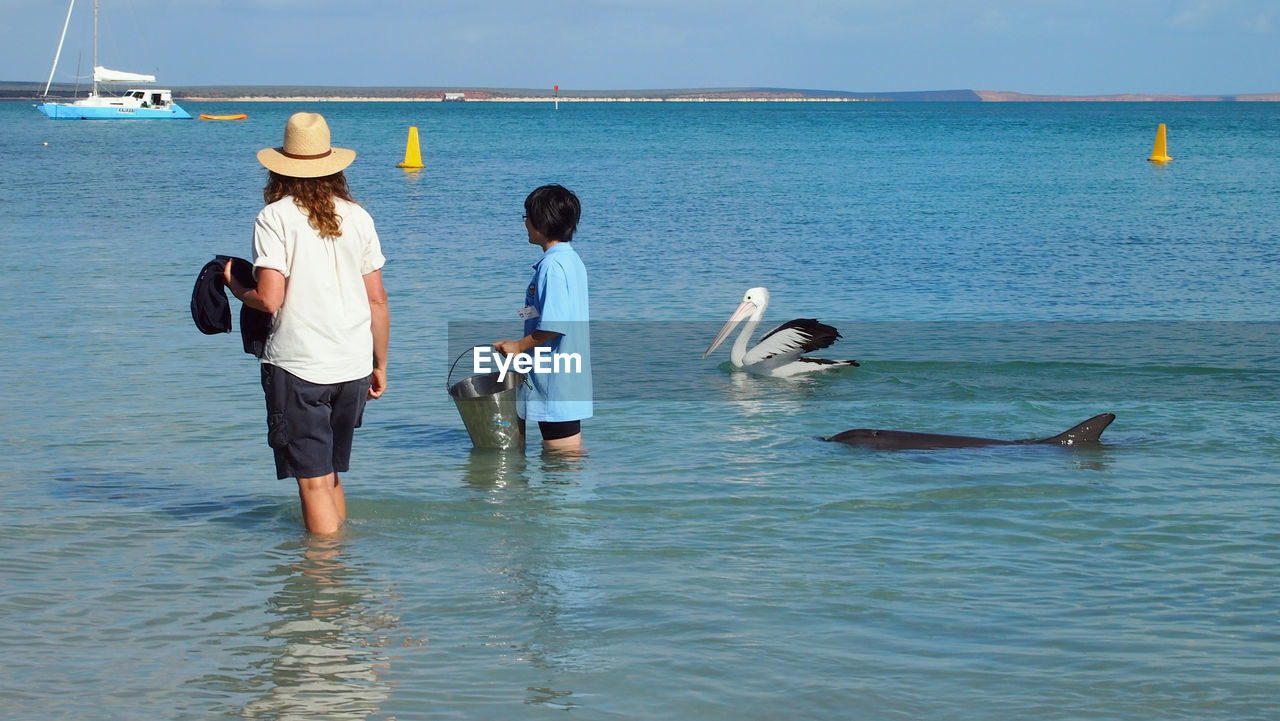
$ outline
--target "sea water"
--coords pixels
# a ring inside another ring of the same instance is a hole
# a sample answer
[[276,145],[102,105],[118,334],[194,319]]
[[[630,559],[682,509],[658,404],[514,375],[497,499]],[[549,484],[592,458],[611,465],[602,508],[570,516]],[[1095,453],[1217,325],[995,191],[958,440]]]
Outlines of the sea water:
[[[1280,319],[1280,109],[1271,104],[791,104],[189,103],[191,113],[248,112],[247,122],[58,122],[17,101],[0,104],[1,359],[7,380],[0,438],[1,715],[14,719],[397,718],[768,719],[1272,719],[1280,715],[1280,371],[1274,323]],[[351,520],[341,539],[321,542],[302,533],[294,483],[274,480],[256,366],[235,335],[200,336],[187,311],[194,275],[215,253],[247,255],[265,176],[253,153],[279,143],[286,118],[300,109],[325,113],[336,144],[359,151],[347,177],[378,225],[393,316],[389,390],[368,408],[345,484]],[[523,196],[547,181],[572,187],[584,203],[576,246],[590,273],[597,402],[580,459],[523,454],[474,452],[444,386],[455,346],[487,342],[489,324],[516,338],[523,291],[538,255],[521,222]],[[765,322],[814,317],[842,329],[843,340],[816,355],[863,363],[796,383],[731,370],[725,349],[698,357],[750,286],[771,291]],[[817,441],[850,427],[889,428],[1013,439],[1051,436],[1101,411],[1118,414],[1097,450],[1024,446],[880,453]],[[420,128],[425,169],[397,169],[409,125]],[[1158,123],[1169,125],[1170,165],[1146,163]]]

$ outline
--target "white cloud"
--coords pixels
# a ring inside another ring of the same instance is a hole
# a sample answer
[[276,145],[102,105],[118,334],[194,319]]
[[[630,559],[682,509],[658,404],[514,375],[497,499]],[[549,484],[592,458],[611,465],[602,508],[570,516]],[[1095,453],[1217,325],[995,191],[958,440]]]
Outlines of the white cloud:
[[1180,4],[1169,22],[1170,26],[1186,30],[1203,30],[1211,24],[1215,16],[1228,5],[1228,0],[1190,0]]
[[1264,12],[1257,15],[1250,19],[1246,19],[1244,24],[1247,29],[1255,33],[1265,35],[1270,35],[1275,33],[1275,25],[1269,14]]

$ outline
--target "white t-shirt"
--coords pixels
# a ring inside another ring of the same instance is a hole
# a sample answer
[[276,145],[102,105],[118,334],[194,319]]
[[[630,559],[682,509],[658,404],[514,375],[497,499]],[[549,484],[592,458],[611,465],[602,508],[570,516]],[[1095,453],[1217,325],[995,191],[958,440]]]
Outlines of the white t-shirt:
[[271,330],[262,359],[312,383],[327,384],[351,381],[370,375],[374,363],[370,308],[363,276],[381,269],[385,262],[371,216],[361,206],[335,197],[336,210],[341,219],[341,236],[322,239],[290,195],[278,201],[264,207],[255,220],[253,263],[256,269],[267,268],[279,271],[286,279],[284,302],[273,316]]

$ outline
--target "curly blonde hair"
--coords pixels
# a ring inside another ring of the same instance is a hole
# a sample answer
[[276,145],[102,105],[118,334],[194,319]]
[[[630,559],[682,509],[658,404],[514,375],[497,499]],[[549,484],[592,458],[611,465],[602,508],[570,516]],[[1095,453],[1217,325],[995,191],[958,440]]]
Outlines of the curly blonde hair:
[[295,204],[308,216],[309,222],[322,238],[340,238],[342,218],[337,213],[334,201],[335,197],[354,203],[343,172],[316,178],[299,178],[278,174],[269,170],[269,178],[263,192],[264,199],[267,204],[276,202],[287,196],[292,196]]

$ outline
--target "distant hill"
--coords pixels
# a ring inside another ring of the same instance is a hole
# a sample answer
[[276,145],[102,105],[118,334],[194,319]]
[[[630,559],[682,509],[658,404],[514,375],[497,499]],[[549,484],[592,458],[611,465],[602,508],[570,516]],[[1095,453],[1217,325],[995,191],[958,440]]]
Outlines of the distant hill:
[[[197,97],[210,99],[255,97],[260,98],[286,98],[311,97],[320,98],[437,99],[447,92],[463,92],[470,99],[482,100],[551,97],[554,92],[549,88],[403,87],[293,86],[265,86],[243,85],[192,86],[170,85],[176,98]],[[817,99],[822,98],[892,101],[944,102],[949,101],[980,101],[980,97],[972,90],[955,90],[869,93],[863,92],[770,88],[697,88],[691,89],[603,90],[562,90],[557,94],[563,98],[640,99],[652,100],[667,99]],[[44,84],[36,82],[0,82],[0,98],[21,99],[36,99],[43,93]],[[56,97],[71,97],[75,89],[73,85],[54,83],[49,94]],[[79,91],[82,96],[87,93],[88,85],[81,85]]]
[[1127,94],[1088,96],[1058,96],[1025,94],[1016,92],[979,90],[974,92],[984,102],[1220,102],[1243,101],[1280,101],[1280,93],[1237,95],[1172,95],[1150,94]]
[[[1280,93],[1204,96],[1132,94],[1093,96],[1059,96],[1026,94],[1017,92],[961,89],[951,90],[888,92],[862,92],[764,87],[759,88],[648,89],[644,90],[560,90],[558,96],[565,99],[638,100],[819,100],[823,99],[898,102],[1131,102],[1154,101],[1171,102],[1280,101]],[[513,100],[552,97],[551,89],[507,88],[432,87],[265,86],[242,85],[191,86],[170,85],[176,98],[222,99],[361,98],[393,100],[439,99],[446,93],[464,93],[469,100]],[[42,82],[0,82],[0,99],[38,100],[45,88]],[[51,86],[50,97],[69,98],[77,93],[76,86],[64,83]],[[81,96],[87,94],[88,85],[80,85],[77,92]]]

